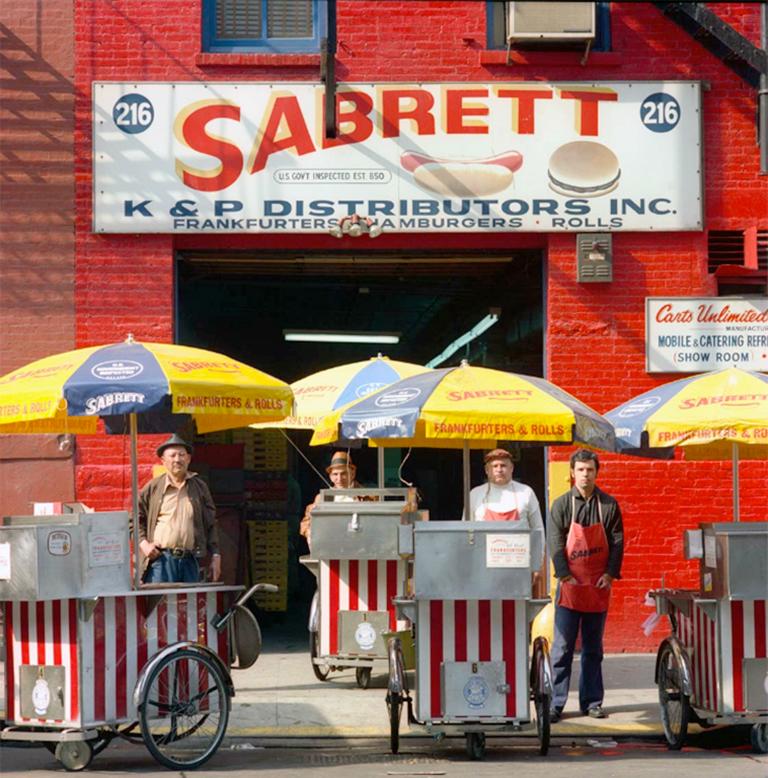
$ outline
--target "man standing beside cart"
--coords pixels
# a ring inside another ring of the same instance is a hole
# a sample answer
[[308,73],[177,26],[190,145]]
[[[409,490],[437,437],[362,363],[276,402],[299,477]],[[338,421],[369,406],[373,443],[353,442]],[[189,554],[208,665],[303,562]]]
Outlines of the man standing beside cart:
[[217,582],[221,576],[221,559],[219,551],[215,506],[209,489],[203,480],[189,470],[193,447],[175,433],[159,447],[156,452],[167,472],[153,479],[142,489],[139,499],[139,520],[140,548],[144,558],[143,582],[148,583],[178,582],[197,583],[200,579],[198,558],[210,554],[210,579]]
[[579,690],[579,704],[582,712],[594,718],[606,718],[602,705],[604,693],[602,672],[603,638],[612,581],[620,577],[624,545],[622,516],[617,500],[595,486],[600,461],[594,452],[581,448],[571,456],[570,465],[573,488],[553,502],[549,532],[549,547],[558,583],[555,607],[554,642],[552,654],[554,689],[551,720],[556,723],[560,718],[568,696],[575,644],[580,631],[582,645]]

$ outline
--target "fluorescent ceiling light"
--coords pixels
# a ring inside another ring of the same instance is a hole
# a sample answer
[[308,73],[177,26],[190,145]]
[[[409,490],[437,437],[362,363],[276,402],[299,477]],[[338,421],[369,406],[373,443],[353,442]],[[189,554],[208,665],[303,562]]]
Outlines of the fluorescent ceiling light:
[[492,311],[471,329],[452,342],[442,353],[426,363],[426,367],[433,368],[444,362],[452,356],[458,350],[486,331],[498,321],[500,316],[500,311],[497,309]]
[[399,343],[401,333],[388,332],[342,331],[299,330],[283,330],[284,341],[321,342],[351,343],[394,344]]

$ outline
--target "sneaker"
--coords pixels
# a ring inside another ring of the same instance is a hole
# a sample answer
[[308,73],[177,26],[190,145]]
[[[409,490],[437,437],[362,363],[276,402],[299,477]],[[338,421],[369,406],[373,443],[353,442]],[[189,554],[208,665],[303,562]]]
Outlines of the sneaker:
[[589,717],[599,719],[607,718],[608,714],[604,711],[601,705],[597,705],[588,709],[587,714]]
[[552,709],[550,712],[550,723],[554,724],[560,721],[562,717],[562,710]]

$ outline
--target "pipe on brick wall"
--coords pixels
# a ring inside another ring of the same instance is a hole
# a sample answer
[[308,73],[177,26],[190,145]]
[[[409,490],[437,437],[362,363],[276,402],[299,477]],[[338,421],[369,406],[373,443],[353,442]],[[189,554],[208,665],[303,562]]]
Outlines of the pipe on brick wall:
[[[760,75],[758,98],[758,140],[760,148],[760,170],[763,175],[768,174],[768,74],[763,70]],[[761,7],[761,47],[768,55],[768,2],[762,2]]]

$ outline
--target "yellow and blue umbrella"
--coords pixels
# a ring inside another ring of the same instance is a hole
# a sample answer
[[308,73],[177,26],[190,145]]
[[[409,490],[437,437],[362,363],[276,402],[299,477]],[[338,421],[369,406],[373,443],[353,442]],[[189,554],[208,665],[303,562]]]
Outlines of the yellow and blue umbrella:
[[287,383],[227,356],[201,349],[171,344],[136,342],[130,335],[124,343],[84,348],[43,358],[0,377],[0,433],[95,433],[102,418],[107,432],[129,433],[131,437],[132,504],[134,519],[138,514],[137,437],[140,419],[147,422],[141,431],[154,432],[176,431],[192,419],[200,433],[245,426],[256,421],[278,421],[292,411],[293,392]]
[[425,367],[411,363],[393,360],[379,355],[366,360],[344,364],[323,370],[299,379],[291,384],[295,400],[293,413],[277,423],[260,424],[252,426],[314,430],[325,416],[339,408],[379,390],[401,379],[426,371]]
[[669,382],[637,396],[608,412],[606,416],[616,427],[617,450],[643,454],[662,449],[670,451],[678,447],[684,448],[686,459],[717,461],[731,459],[733,463],[733,492],[734,520],[739,521],[739,504],[738,465],[740,458],[755,459],[768,459],[768,374],[736,368],[727,368]]
[[470,365],[464,362],[458,367],[432,370],[407,378],[327,416],[315,431],[311,444],[319,445],[341,440],[369,439],[376,445],[416,446],[443,448],[460,447],[464,449],[464,491],[465,515],[469,516],[468,503],[469,448],[492,448],[498,440],[545,445],[579,443],[593,447],[613,449],[615,442],[612,424],[584,403],[545,379]]

